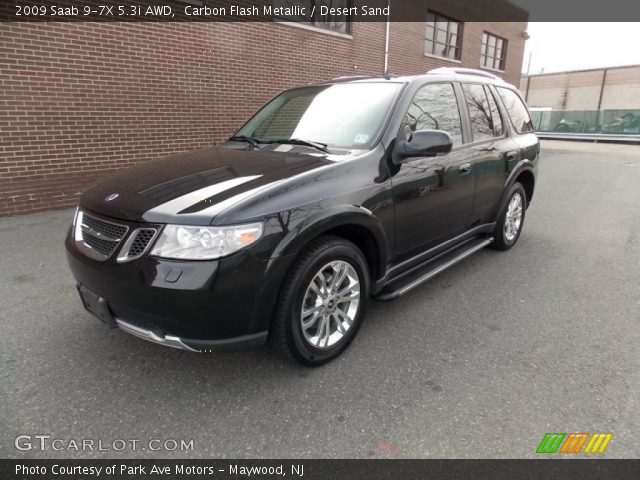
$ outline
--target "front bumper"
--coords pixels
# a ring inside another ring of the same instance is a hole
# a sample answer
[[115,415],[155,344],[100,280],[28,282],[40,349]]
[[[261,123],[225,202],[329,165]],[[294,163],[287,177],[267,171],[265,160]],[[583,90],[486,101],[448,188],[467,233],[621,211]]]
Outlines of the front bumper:
[[265,344],[268,335],[268,331],[222,340],[210,340],[188,339],[160,333],[134,325],[123,320],[116,318],[115,322],[120,329],[130,334],[151,342],[170,347],[195,352],[202,352],[234,350],[240,348],[248,348]]
[[77,249],[72,236],[67,235],[66,246],[68,263],[78,284],[94,294],[97,301],[102,302],[104,315],[98,315],[94,309],[85,307],[106,323],[149,341],[163,345],[192,351],[225,350],[256,346],[265,343],[279,289],[286,267],[284,263],[259,258],[250,251],[242,251],[222,259],[211,261],[177,261],[145,256],[126,263],[117,263],[114,257],[103,262],[90,258]]

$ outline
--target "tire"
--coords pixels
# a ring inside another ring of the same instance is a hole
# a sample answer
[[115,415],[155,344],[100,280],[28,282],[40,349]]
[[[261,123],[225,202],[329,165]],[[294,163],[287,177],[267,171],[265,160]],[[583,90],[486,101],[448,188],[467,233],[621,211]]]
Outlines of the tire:
[[[526,193],[521,183],[516,182],[510,189],[505,202],[500,212],[493,234],[492,248],[504,251],[513,247],[517,241],[521,233],[524,224],[527,201]],[[519,212],[519,220],[517,220]],[[521,199],[518,202],[517,198]],[[519,207],[516,206],[519,202]]]
[[[357,246],[341,237],[323,236],[312,242],[296,259],[283,284],[275,313],[272,335],[272,339],[279,351],[289,358],[308,366],[320,366],[336,358],[347,348],[356,335],[364,315],[364,304],[369,294],[369,271],[365,258]],[[334,279],[339,283],[331,289]]]

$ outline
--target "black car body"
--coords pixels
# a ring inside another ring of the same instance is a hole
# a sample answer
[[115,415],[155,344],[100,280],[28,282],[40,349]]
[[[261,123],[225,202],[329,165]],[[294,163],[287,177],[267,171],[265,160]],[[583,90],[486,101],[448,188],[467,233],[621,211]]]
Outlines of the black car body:
[[[408,77],[340,79],[300,89],[317,88],[305,97],[294,88],[277,112],[298,98],[312,98],[317,103],[328,89],[348,84],[351,92],[390,83],[388,104],[374,113],[381,119],[370,134],[355,134],[358,145],[317,145],[314,138],[278,142],[246,135],[247,125],[233,139],[217,146],[139,164],[100,181],[84,193],[66,242],[69,263],[86,308],[110,325],[159,343],[197,352],[263,344],[272,333],[295,358],[309,364],[320,364],[336,356],[347,346],[358,327],[328,348],[333,322],[338,330],[359,322],[362,308],[357,304],[351,323],[337,324],[347,313],[332,303],[329,290],[311,299],[314,308],[336,313],[309,344],[301,348],[296,316],[300,309],[300,282],[304,275],[303,256],[340,247],[335,255],[347,262],[335,268],[350,269],[360,284],[357,292],[384,299],[393,298],[459,259],[499,238],[498,226],[506,233],[509,213],[504,210],[516,185],[522,193],[521,213],[514,242],[492,242],[504,250],[516,242],[534,188],[540,143],[531,129],[528,114],[516,89],[489,74],[441,69],[424,75]],[[197,226],[222,228],[211,230],[218,242],[252,242],[246,247],[214,259],[164,258],[152,253],[168,225],[191,246],[210,232]],[[356,249],[362,262],[349,261],[348,248]],[[238,225],[251,225],[249,234],[226,228]],[[192,229],[185,233],[180,224]]]

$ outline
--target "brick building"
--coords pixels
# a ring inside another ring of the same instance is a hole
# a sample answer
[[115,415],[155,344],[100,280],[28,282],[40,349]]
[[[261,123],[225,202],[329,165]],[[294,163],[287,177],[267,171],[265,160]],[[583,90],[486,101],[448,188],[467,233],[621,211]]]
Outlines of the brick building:
[[565,72],[529,75],[522,76],[520,87],[530,107],[547,107],[556,110],[613,110],[640,109],[640,65],[625,66],[571,71]]
[[[382,74],[384,67],[385,23],[297,24],[276,21],[237,23],[171,22],[125,23],[106,22],[34,23],[0,22],[0,215],[28,212],[73,205],[84,187],[109,171],[174,152],[208,146],[229,136],[256,108],[284,87],[351,74]],[[527,22],[502,23],[463,22],[455,20],[455,14],[429,8],[436,0],[426,2],[424,22],[393,22],[390,27],[389,65],[391,74],[415,74],[440,66],[486,67],[512,83],[519,82]]]

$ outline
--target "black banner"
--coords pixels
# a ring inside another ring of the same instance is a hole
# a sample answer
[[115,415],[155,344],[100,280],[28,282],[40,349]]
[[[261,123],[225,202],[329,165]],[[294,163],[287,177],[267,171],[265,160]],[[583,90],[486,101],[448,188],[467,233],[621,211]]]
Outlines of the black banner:
[[640,460],[565,460],[540,459],[536,460],[0,460],[0,479],[5,480],[55,479],[59,480],[112,479],[142,480],[153,479],[206,479],[213,480],[248,479],[273,480],[282,478],[312,480],[361,480],[400,479],[404,480],[449,479],[506,479],[513,480],[526,478],[539,479],[587,480],[594,479],[637,479],[640,475]]
[[611,0],[604,2],[591,0],[353,0],[155,0],[0,0],[0,21],[203,21],[207,22],[226,21],[272,21],[276,19],[300,22],[340,19],[352,22],[401,21],[411,22],[423,17],[427,8],[444,15],[450,15],[460,21],[499,21],[503,22],[540,21],[640,21],[640,3],[626,0]]

